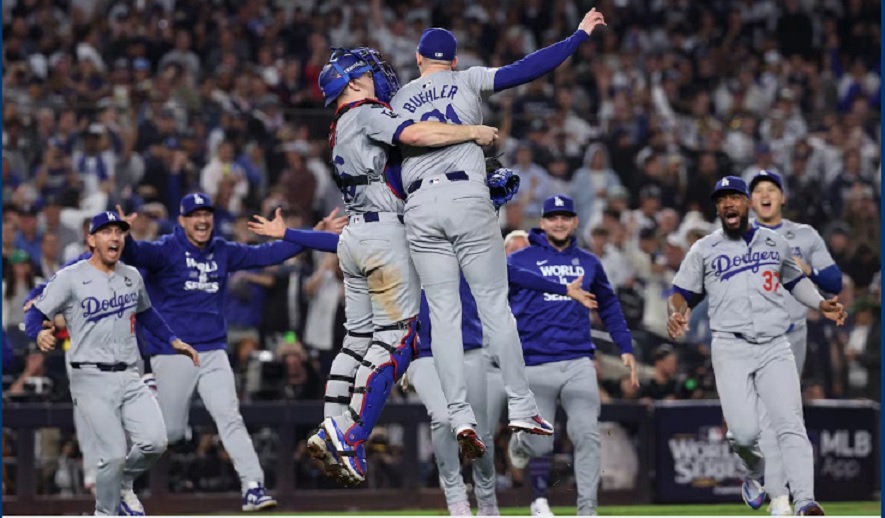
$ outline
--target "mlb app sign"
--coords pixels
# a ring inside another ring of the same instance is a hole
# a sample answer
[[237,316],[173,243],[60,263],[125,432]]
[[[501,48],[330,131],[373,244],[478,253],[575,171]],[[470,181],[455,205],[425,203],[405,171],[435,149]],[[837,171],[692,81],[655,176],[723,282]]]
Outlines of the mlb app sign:
[[[727,431],[718,401],[658,402],[654,412],[656,502],[740,502],[740,487],[744,474],[740,460],[731,448],[726,435]],[[816,493],[820,500],[862,500],[870,498],[878,487],[879,469],[878,406],[842,401],[804,407],[807,431],[814,451]]]

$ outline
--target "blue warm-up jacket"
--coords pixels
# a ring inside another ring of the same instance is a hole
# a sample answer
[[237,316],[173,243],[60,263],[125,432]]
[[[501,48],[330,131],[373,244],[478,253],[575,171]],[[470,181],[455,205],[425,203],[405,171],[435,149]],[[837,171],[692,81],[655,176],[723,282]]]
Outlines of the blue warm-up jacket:
[[[591,338],[591,329],[588,309],[577,302],[562,295],[554,295],[523,289],[510,289],[510,305],[516,320],[527,366],[593,356],[595,348]],[[583,288],[595,295],[598,306],[597,311],[610,335],[623,353],[632,353],[632,338],[616,295],[609,282],[598,258],[594,255],[577,247],[574,238],[568,247],[560,253],[547,240],[542,230],[536,228],[531,231],[529,237],[530,246],[512,254],[508,259],[511,265],[534,272],[563,284],[570,282],[583,274]]]
[[[188,241],[183,230],[179,225],[172,233],[152,242],[136,241],[127,236],[122,258],[125,263],[142,270],[146,288],[153,306],[166,321],[176,336],[200,352],[226,348],[227,326],[224,316],[227,278],[232,271],[255,268],[278,264],[303,251],[303,247],[284,240],[260,245],[248,245],[231,242],[215,236],[202,250]],[[147,355],[176,354],[170,345],[146,328],[141,327]]]
[[[462,307],[462,336],[463,346],[465,351],[482,348],[483,344],[482,324],[478,313],[476,301],[472,294],[465,278],[462,273],[459,288]],[[567,286],[547,279],[530,271],[508,264],[508,278],[511,289],[520,288],[533,291],[537,293],[549,293],[566,297]],[[426,297],[422,289],[419,318],[420,324],[418,358],[432,356],[431,345],[431,324],[429,306]]]

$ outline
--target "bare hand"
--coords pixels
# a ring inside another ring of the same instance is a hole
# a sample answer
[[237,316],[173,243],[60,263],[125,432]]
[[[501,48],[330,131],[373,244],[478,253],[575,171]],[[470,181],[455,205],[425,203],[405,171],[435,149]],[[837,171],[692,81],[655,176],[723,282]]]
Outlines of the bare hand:
[[55,349],[57,342],[55,335],[56,330],[54,326],[50,325],[48,328],[41,330],[38,334],[36,342],[39,349],[44,352],[48,352]]
[[172,347],[180,354],[185,355],[191,358],[194,366],[198,367],[200,366],[200,362],[198,353],[188,344],[179,339],[177,339],[171,343]]
[[626,353],[621,355],[623,362],[624,366],[628,367],[630,371],[630,383],[633,388],[639,388],[639,383],[636,363],[635,356],[631,353]]
[[688,319],[686,315],[678,312],[673,312],[668,319],[668,332],[671,339],[676,339],[684,335],[688,329]]
[[824,317],[835,322],[839,326],[843,325],[848,315],[842,304],[838,302],[838,296],[836,296],[831,299],[822,301],[819,306],[820,311]]
[[346,215],[342,216],[337,216],[339,209],[336,207],[314,227],[314,230],[319,231],[325,231],[334,233],[340,235],[348,222],[348,218]]
[[797,265],[802,271],[806,276],[810,276],[812,272],[811,267],[807,264],[798,256],[793,256],[793,259]]
[[32,307],[35,301],[33,298],[26,301],[23,306],[23,311],[26,312]]
[[584,31],[589,36],[597,26],[605,26],[606,24],[602,13],[593,8],[585,16],[579,25],[578,29]]
[[137,217],[137,213],[134,212],[128,215],[126,215],[122,209],[121,205],[116,205],[116,209],[121,218],[127,223],[131,226]]
[[595,295],[587,291],[582,288],[583,276],[580,276],[567,285],[567,296],[580,303],[589,309],[596,309],[598,305],[595,299]]
[[492,144],[498,140],[498,130],[497,128],[481,125],[479,125],[474,127],[474,137],[473,139],[475,143],[481,146],[487,146]]
[[400,385],[403,391],[404,392],[408,392],[410,388],[410,386],[409,379],[407,374],[403,374],[400,381]]
[[282,209],[278,207],[275,212],[273,220],[268,220],[260,215],[252,215],[256,221],[250,221],[247,223],[249,230],[258,235],[266,236],[278,239],[282,239],[287,229],[282,213]]

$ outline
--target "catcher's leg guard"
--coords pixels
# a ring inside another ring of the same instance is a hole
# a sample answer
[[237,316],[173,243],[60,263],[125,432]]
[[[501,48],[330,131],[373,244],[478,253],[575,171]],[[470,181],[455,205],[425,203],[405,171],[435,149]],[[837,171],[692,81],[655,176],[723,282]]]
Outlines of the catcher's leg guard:
[[372,344],[357,373],[353,397],[349,409],[338,421],[344,434],[344,440],[354,448],[367,440],[378,419],[392,388],[407,370],[418,349],[418,321],[416,316],[408,320],[376,330]]
[[352,396],[357,371],[370,346],[373,335],[372,331],[364,332],[349,331],[345,337],[342,349],[333,360],[325,388],[324,417],[338,416],[346,412]]

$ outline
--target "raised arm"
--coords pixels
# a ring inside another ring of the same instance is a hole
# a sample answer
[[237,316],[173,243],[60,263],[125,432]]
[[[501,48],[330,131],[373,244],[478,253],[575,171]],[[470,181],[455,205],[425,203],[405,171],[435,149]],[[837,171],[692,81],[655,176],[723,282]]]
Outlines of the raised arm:
[[606,25],[602,14],[593,8],[585,15],[576,32],[566,39],[532,53],[518,61],[498,69],[494,76],[493,91],[497,92],[528,83],[554,70],[573,54],[578,48],[590,35],[597,26]]
[[314,250],[336,253],[339,238],[337,233],[324,231],[292,229],[286,227],[282,214],[282,209],[276,208],[274,220],[269,220],[259,215],[253,215],[254,221],[248,222],[248,226],[251,231],[259,235],[280,239],[295,245]]
[[562,284],[555,282],[533,272],[508,263],[507,271],[510,284],[522,288],[538,292],[565,295],[580,303],[589,309],[597,309],[597,303],[593,294],[581,288],[584,276],[580,276],[569,284]]

